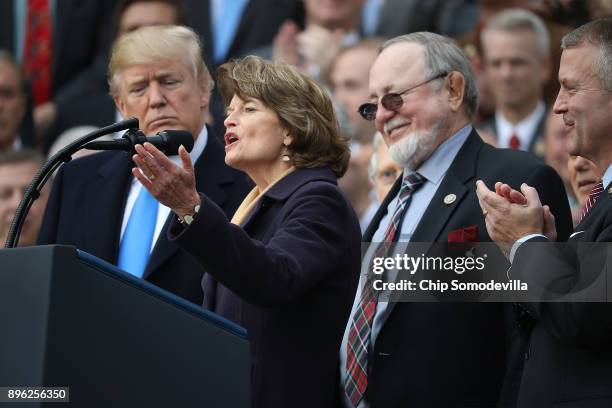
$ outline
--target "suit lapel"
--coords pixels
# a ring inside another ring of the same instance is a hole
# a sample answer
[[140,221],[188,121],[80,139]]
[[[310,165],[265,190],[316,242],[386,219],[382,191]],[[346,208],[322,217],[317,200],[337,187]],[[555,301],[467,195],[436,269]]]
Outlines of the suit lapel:
[[[419,246],[419,252],[426,252],[435,241],[444,241],[440,235],[469,190],[466,184],[475,177],[477,159],[483,143],[476,131],[473,130],[453,161],[415,230],[410,242],[426,244]],[[385,321],[395,306],[396,302],[389,302],[385,315]],[[446,204],[444,198],[453,193],[456,197],[452,203]]]
[[[432,200],[416,228],[411,240],[415,242],[434,242],[440,240],[440,234],[446,225],[468,191],[466,184],[474,178],[476,170],[476,163],[478,155],[482,146],[482,141],[476,132],[473,129],[472,132],[458,153],[443,179]],[[454,201],[447,205],[445,198],[453,196],[450,195],[455,195]]]
[[103,166],[99,170],[95,179],[89,184],[84,199],[84,204],[91,221],[91,225],[86,232],[86,250],[90,251],[111,263],[116,264],[118,253],[121,224],[130,184],[132,162],[126,154],[116,154]]
[[[227,199],[227,196],[222,186],[225,184],[233,182],[233,177],[229,169],[224,162],[224,156],[221,145],[213,133],[209,129],[207,145],[201,155],[195,163],[194,168],[196,179],[196,190],[203,193],[218,205],[222,207]],[[158,269],[180,249],[176,246],[166,238],[167,230],[173,216],[172,212],[167,219],[161,231],[147,264],[143,278],[145,279]]]

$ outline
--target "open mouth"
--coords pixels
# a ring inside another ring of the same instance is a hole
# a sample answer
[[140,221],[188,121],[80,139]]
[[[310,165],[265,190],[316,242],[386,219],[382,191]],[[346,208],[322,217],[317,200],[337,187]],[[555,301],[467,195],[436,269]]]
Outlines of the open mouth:
[[228,147],[239,141],[239,138],[233,133],[226,133],[224,137],[224,139],[226,147]]

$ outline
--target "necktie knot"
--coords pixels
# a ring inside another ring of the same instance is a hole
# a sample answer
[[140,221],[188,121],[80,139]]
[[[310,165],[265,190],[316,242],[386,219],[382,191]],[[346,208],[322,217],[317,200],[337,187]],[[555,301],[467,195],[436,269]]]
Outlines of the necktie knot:
[[409,173],[405,175],[402,182],[401,191],[406,192],[412,193],[422,186],[426,180],[421,174],[414,172],[416,173]]

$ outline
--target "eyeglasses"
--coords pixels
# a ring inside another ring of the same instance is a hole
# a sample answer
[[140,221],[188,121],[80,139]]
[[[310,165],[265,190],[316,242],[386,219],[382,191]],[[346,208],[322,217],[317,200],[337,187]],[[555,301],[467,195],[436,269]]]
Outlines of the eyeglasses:
[[[430,82],[447,76],[448,72],[443,72],[416,85],[399,93],[389,93],[382,96],[380,102],[385,109],[393,111],[397,111],[403,104],[402,95],[414,90],[419,87],[424,85]],[[371,121],[375,119],[378,107],[378,103],[363,103],[358,109],[358,113],[366,120]]]

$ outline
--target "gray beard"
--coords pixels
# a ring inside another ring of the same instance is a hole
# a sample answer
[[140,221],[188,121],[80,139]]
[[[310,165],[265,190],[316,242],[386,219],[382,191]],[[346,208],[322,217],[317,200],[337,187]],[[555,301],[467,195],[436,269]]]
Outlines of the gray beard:
[[430,129],[406,137],[389,146],[389,154],[392,159],[402,167],[406,167],[415,172],[420,167],[422,163],[430,157],[434,150],[436,140],[442,124],[438,123],[433,125]]

